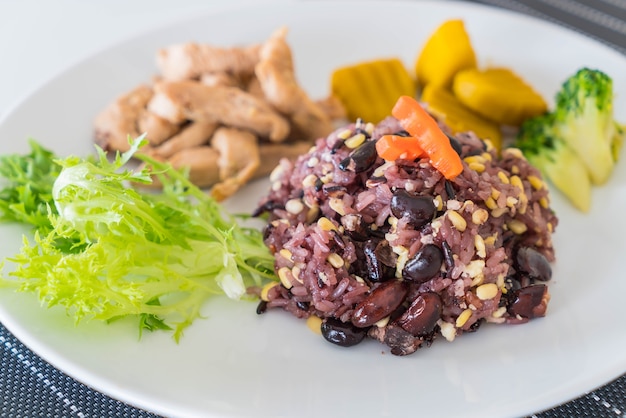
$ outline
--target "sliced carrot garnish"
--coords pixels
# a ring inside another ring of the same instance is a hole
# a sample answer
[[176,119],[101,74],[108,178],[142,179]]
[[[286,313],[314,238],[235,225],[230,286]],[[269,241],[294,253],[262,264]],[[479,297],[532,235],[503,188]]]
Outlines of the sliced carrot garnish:
[[415,159],[425,155],[416,139],[417,138],[398,135],[383,135],[376,143],[376,149],[379,156],[388,161],[392,161],[402,157],[408,159]]
[[463,170],[462,160],[452,146],[448,137],[440,128],[436,120],[426,112],[417,100],[409,96],[401,96],[397,101],[392,111],[392,115],[399,120],[401,126],[411,135],[416,139],[420,147],[429,158],[432,165],[448,179],[452,179],[459,175]]

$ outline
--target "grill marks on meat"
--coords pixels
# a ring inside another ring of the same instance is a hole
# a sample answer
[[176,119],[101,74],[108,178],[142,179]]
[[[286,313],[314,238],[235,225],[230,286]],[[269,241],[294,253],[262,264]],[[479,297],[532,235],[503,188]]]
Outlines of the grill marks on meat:
[[269,175],[282,158],[294,159],[308,150],[315,139],[326,136],[332,131],[334,122],[345,117],[343,106],[333,96],[314,102],[297,83],[291,51],[286,41],[286,28],[280,28],[264,43],[241,47],[223,48],[195,43],[179,44],[160,49],[157,54],[157,64],[161,74],[153,78],[152,85],[142,85],[119,97],[95,118],[95,142],[107,151],[125,151],[129,148],[128,137],[136,138],[145,132],[150,145],[141,150],[155,159],[169,161],[176,168],[189,167],[191,181],[202,187],[214,187],[213,195],[220,200],[228,197],[252,178]]

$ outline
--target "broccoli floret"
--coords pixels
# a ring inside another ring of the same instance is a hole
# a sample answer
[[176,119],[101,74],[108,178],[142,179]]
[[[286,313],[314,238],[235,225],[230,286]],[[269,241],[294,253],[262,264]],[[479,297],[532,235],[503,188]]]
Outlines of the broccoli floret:
[[578,155],[585,165],[593,184],[604,184],[608,179],[614,166],[625,135],[624,129],[614,120],[613,105],[613,87],[612,78],[600,71],[587,68],[583,68],[565,81],[556,96],[556,107],[554,111],[555,134],[564,140]]
[[545,113],[545,114],[526,120],[522,125],[519,131],[514,145],[522,151],[530,163],[539,169],[544,177],[550,180],[572,203],[575,207],[584,212],[589,211],[591,199],[591,181],[585,165],[580,157],[560,138],[556,129],[557,123],[554,113]]

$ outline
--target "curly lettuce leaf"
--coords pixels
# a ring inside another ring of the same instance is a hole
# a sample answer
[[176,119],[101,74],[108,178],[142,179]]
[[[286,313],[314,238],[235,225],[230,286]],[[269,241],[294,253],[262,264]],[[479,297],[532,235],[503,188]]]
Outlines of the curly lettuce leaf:
[[48,205],[51,200],[52,185],[61,171],[61,167],[54,160],[54,154],[40,145],[34,140],[28,140],[31,150],[29,154],[23,155],[16,154],[0,156],[0,176],[4,179],[0,193],[0,221],[7,222],[17,222],[29,224],[37,229],[50,230],[48,215],[50,209]]
[[[179,341],[184,329],[200,316],[201,307],[212,294],[224,294],[233,299],[245,297],[248,286],[258,286],[269,280],[274,280],[273,259],[258,229],[240,226],[239,217],[227,214],[215,200],[192,184],[182,172],[137,153],[145,141],[140,138],[131,142],[131,149],[109,161],[104,151],[97,147],[97,159],[72,157],[54,160],[62,169],[48,192],[52,199],[48,204],[52,209],[47,214],[51,228],[38,230],[32,241],[25,237],[21,253],[7,259],[16,266],[14,270],[0,278],[0,284],[17,287],[21,291],[36,293],[43,304],[49,307],[60,305],[78,322],[84,319],[110,321],[127,316],[136,316],[141,330],[172,330],[174,338]],[[149,183],[153,175],[163,184],[163,193],[141,193],[128,183]],[[143,160],[143,168],[133,170],[127,166],[133,157]],[[59,246],[58,242],[72,242],[71,247]]]

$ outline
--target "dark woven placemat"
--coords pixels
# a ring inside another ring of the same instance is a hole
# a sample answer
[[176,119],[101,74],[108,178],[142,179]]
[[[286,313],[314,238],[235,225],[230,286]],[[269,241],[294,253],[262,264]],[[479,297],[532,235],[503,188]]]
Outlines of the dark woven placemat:
[[609,46],[626,55],[626,1],[622,0],[490,0],[468,0],[471,2],[494,6],[530,15],[559,25],[583,34]]
[[[2,395],[0,410],[0,417],[118,417],[141,418],[158,418],[158,416],[132,407],[93,390],[69,377],[35,355],[0,324],[0,391]],[[532,418],[617,417],[624,416],[626,409],[626,375],[615,381],[582,397],[550,410],[533,415]]]
[[533,417],[543,418],[586,417],[593,418],[614,417],[623,417],[626,413],[626,374],[618,379],[598,389],[567,403],[539,414],[533,415]]
[[0,324],[0,390],[1,394],[0,417],[79,417],[83,418],[92,417],[158,418],[158,416],[136,409],[108,397],[72,379],[35,355]]

